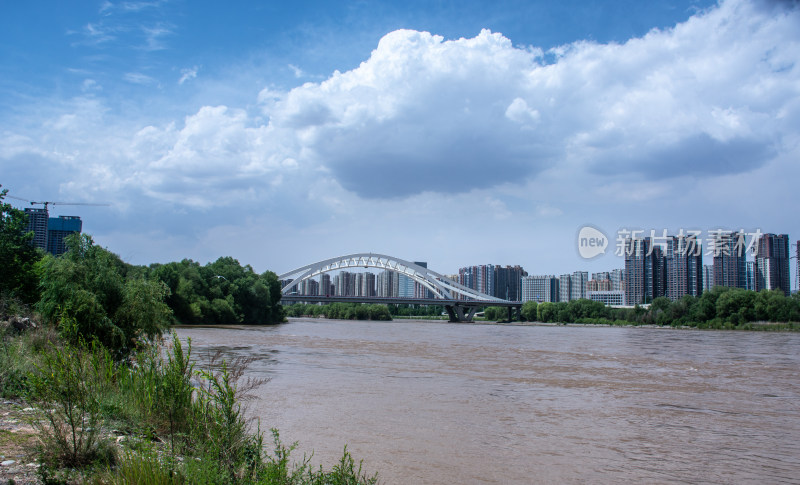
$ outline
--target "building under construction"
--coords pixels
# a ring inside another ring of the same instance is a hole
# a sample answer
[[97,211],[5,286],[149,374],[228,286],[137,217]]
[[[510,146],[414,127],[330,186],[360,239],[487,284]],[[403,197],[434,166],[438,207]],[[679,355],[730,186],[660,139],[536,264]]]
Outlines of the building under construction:
[[82,229],[82,222],[79,216],[66,216],[50,217],[47,208],[26,208],[25,211],[29,219],[28,230],[34,232],[33,245],[56,256],[63,254],[66,250],[65,238],[70,234],[81,233]]

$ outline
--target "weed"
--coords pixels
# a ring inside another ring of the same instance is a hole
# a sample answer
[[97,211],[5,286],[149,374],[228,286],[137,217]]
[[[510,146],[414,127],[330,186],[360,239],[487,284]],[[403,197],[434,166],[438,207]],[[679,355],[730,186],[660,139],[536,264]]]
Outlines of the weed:
[[38,401],[43,419],[36,421],[42,444],[42,458],[45,463],[57,466],[83,467],[102,457],[98,431],[101,420],[99,398],[105,383],[104,378],[109,371],[106,366],[113,365],[107,351],[100,346],[72,345],[68,344],[61,348],[56,347],[43,354],[41,364],[37,365],[37,372],[30,374],[32,396]]

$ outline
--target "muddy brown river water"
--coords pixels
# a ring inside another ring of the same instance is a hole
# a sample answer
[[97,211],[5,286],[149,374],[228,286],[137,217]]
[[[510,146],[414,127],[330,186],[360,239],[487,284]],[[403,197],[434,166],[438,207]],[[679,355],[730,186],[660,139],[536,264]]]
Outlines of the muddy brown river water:
[[386,484],[658,483],[800,483],[800,333],[733,332],[635,328],[472,325],[413,321],[371,322],[293,319],[289,324],[267,327],[179,327],[180,338],[191,337],[195,355],[217,350],[255,358],[247,375],[271,379],[257,390],[257,399],[249,404],[249,413],[261,420],[262,428],[278,427],[285,442],[299,441],[298,454],[315,452],[311,462],[329,467],[341,456],[344,445]]

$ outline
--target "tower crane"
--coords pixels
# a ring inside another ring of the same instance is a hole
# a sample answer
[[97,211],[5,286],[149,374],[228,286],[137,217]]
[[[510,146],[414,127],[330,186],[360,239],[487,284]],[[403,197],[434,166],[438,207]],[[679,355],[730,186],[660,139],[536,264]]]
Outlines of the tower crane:
[[[103,203],[65,202],[51,201],[31,201],[23,198],[12,196],[6,196],[18,200],[27,202],[32,206],[41,205],[44,210],[31,215],[29,223],[29,230],[33,230],[34,236],[32,243],[33,245],[42,249],[42,250],[49,251],[55,255],[61,254],[64,250],[59,250],[59,244],[63,247],[63,242],[52,243],[50,240],[49,220],[48,206],[52,205],[75,206],[108,206],[111,204]],[[49,247],[54,244],[56,245],[56,250]],[[76,232],[81,232],[79,227]]]
[[82,206],[111,206],[107,203],[90,203],[68,202],[44,201],[29,201],[31,206],[38,205],[42,205],[46,211],[49,205],[59,205]]
[[14,196],[8,195],[5,197],[12,199],[27,202],[32,206],[38,205],[42,205],[47,213],[49,205],[53,205],[86,206],[111,206],[107,203],[92,203],[70,202],[48,201],[34,201]]

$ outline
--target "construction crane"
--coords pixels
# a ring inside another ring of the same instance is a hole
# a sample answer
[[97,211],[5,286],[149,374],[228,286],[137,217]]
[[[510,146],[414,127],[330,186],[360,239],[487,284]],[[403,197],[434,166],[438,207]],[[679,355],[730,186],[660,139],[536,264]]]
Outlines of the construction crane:
[[34,201],[14,196],[8,195],[5,197],[12,199],[27,202],[32,206],[38,205],[42,205],[46,212],[49,205],[59,205],[82,206],[111,206],[107,203],[92,203],[70,202],[46,201]]
[[90,203],[68,202],[64,202],[44,201],[40,202],[34,201],[30,201],[30,206],[39,205],[43,205],[44,210],[47,210],[48,205],[59,205],[82,206],[111,206],[107,203]]
[[[34,201],[14,196],[8,196],[6,197],[29,203],[32,206],[41,205],[44,210],[38,209],[35,213],[31,213],[29,223],[29,230],[33,231],[34,235],[32,242],[34,246],[50,252],[55,255],[63,253],[65,249],[63,242],[63,233],[60,238],[56,237],[56,242],[50,241],[50,222],[48,206],[52,205],[77,206],[108,206],[111,204],[102,203],[65,202],[49,201]],[[74,228],[65,229],[64,227],[56,231],[56,234],[64,232],[80,232],[80,222],[76,229]],[[77,217],[68,217],[67,220],[78,219]]]

